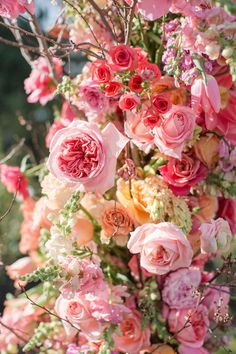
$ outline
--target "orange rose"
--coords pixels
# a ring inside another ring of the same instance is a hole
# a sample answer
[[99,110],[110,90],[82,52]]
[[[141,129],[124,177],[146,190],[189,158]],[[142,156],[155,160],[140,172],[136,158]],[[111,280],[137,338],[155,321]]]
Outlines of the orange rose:
[[209,134],[211,135],[202,136],[200,140],[199,140],[194,144],[194,148],[197,158],[209,168],[213,168],[216,164],[217,163],[219,158],[218,154],[219,148],[219,137],[218,139],[215,135]]
[[196,212],[196,216],[200,221],[201,223],[210,221],[212,219],[216,216],[216,213],[218,209],[218,199],[217,197],[204,194],[198,198],[198,204],[199,208],[201,208],[199,212],[197,214]]
[[155,344],[140,353],[141,354],[151,353],[154,354],[176,354],[176,353],[173,348],[168,345],[162,344]]

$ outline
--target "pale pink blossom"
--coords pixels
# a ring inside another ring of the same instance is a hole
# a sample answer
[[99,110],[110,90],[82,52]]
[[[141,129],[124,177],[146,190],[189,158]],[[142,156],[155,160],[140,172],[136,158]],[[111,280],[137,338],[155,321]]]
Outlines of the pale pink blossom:
[[229,287],[225,286],[219,286],[215,283],[213,287],[206,288],[203,294],[203,298],[202,303],[204,305],[208,308],[209,314],[209,319],[216,322],[220,321],[218,316],[217,318],[217,314],[222,317],[228,314],[228,310],[230,298],[230,291]]
[[75,120],[67,127],[56,133],[51,143],[48,164],[49,169],[54,176],[64,182],[77,185],[80,190],[103,193],[113,187],[116,169],[117,158],[120,153],[126,144],[128,139],[119,132],[111,122],[101,132],[97,124],[84,122],[85,121]]
[[34,0],[0,0],[0,16],[6,17],[11,19],[15,19],[20,14],[22,14],[28,11],[32,13],[34,13],[35,8],[34,4]]
[[[169,12],[171,5],[172,7],[173,0],[164,0],[160,2],[157,2],[153,0],[138,0],[137,4],[136,9],[145,19],[149,21],[153,21],[163,16]],[[130,4],[132,3],[131,0],[126,0],[127,3]]]
[[163,222],[158,224],[147,223],[142,225],[132,232],[127,246],[132,254],[140,253],[141,257],[140,264],[146,270],[151,273],[159,275],[165,274],[172,270],[172,271],[182,267],[186,267],[190,266],[192,260],[193,252],[189,242],[181,230],[173,224],[167,222]]
[[204,305],[200,304],[197,308],[171,310],[169,313],[168,318],[169,327],[171,332],[175,333],[175,338],[182,344],[191,348],[200,348],[203,344],[208,331],[209,326],[208,311]]

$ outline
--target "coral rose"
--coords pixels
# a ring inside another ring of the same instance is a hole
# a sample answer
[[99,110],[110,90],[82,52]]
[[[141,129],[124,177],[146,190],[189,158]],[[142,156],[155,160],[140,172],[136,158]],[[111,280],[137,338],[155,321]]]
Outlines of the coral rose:
[[141,321],[141,315],[137,310],[133,310],[132,314],[128,315],[119,326],[119,331],[120,329],[121,334],[114,334],[113,337],[115,344],[115,350],[123,353],[136,354],[146,347],[150,344],[150,331],[148,327],[142,330]]
[[119,102],[119,106],[121,110],[132,110],[137,107],[140,103],[140,98],[134,93],[126,93],[121,96]]
[[174,225],[168,222],[163,222],[158,224],[148,223],[139,227],[132,233],[127,246],[131,253],[140,253],[141,257],[140,265],[149,272],[154,274],[161,275],[182,267],[186,267],[190,266],[192,260],[193,252],[189,242],[181,230]]
[[137,55],[135,50],[127,45],[119,44],[121,45],[114,46],[110,48],[109,55],[108,63],[109,63],[112,69],[112,70],[120,72],[121,71],[131,71],[136,69],[138,64],[138,60]]
[[168,320],[170,331],[174,333],[176,338],[180,343],[192,348],[200,348],[203,344],[209,327],[208,310],[204,305],[200,304],[197,308],[193,309],[189,309],[171,310],[168,316]]
[[104,61],[98,60],[91,64],[91,75],[93,80],[99,82],[100,84],[109,82],[111,79],[112,75],[110,66]]
[[103,193],[113,187],[115,175],[117,158],[120,153],[128,141],[115,127],[112,123],[109,123],[102,132],[98,128],[97,124],[76,120],[71,123],[67,128],[62,129],[56,133],[51,143],[48,164],[49,169],[55,177],[65,182],[78,185],[79,189],[83,191],[89,191]]
[[182,151],[187,141],[192,138],[193,133],[195,126],[195,115],[192,109],[188,107],[182,106],[174,106],[170,111],[163,116],[163,121],[161,125],[154,128],[154,142],[161,152],[168,156],[171,156],[180,159],[181,157]]

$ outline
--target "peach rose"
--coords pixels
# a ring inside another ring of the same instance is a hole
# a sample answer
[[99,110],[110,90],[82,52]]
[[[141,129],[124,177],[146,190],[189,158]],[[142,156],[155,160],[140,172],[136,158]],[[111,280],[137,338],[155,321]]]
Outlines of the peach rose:
[[218,201],[217,197],[208,195],[206,194],[202,194],[198,199],[198,206],[200,209],[201,210],[196,213],[196,217],[200,220],[201,223],[209,221],[215,217],[218,209]]
[[203,136],[194,144],[194,148],[197,158],[209,168],[213,168],[217,163],[219,159],[219,138],[214,135],[213,136],[212,134]]
[[76,216],[76,222],[73,226],[71,230],[71,232],[72,236],[76,239],[78,247],[85,245],[86,244],[93,239],[93,235],[94,229],[92,222],[83,214],[81,213],[77,213]]
[[19,277],[28,273],[30,273],[34,271],[37,267],[37,266],[34,262],[31,257],[24,257],[19,259],[12,264],[6,267],[7,275],[8,273],[9,278],[15,281],[14,286],[17,287],[18,287],[19,283]]
[[127,246],[131,253],[141,253],[141,265],[144,269],[153,274],[162,275],[182,267],[189,267],[191,263],[193,255],[193,252],[189,242],[181,230],[171,223],[167,222],[163,222],[158,224],[148,223],[139,227],[132,233]]
[[131,314],[127,316],[119,326],[121,334],[122,335],[114,333],[113,337],[115,344],[115,350],[123,353],[136,354],[140,352],[140,351],[150,344],[150,331],[148,327],[142,330],[141,321],[141,315],[137,310],[133,310]]
[[114,237],[116,241],[119,245],[125,245],[128,239],[128,235],[133,228],[133,223],[125,208],[121,204],[110,201],[111,202],[106,202],[103,211],[101,215],[102,236],[102,238],[108,239],[108,240],[112,237]]
[[154,354],[176,354],[176,353],[172,347],[168,345],[164,344],[155,344],[150,347],[139,353],[141,354],[145,354],[149,353]]
[[129,185],[129,181],[126,182],[120,178],[117,183],[117,197],[119,201],[127,211],[133,220],[136,221],[136,224],[142,224],[146,222],[150,222],[151,220],[150,216],[147,209],[147,202],[144,191],[145,181],[141,180],[131,180],[131,191],[132,197],[130,194]]

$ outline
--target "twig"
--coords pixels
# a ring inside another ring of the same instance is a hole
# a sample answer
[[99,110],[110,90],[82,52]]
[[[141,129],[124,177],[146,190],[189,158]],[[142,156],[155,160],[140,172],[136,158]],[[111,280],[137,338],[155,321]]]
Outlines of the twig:
[[0,165],[5,163],[13,157],[21,148],[24,144],[25,143],[25,139],[23,137],[18,144],[2,159],[0,161]]
[[2,222],[3,219],[9,214],[12,209],[13,206],[16,199],[16,198],[20,184],[20,180],[21,180],[19,177],[18,182],[18,186],[16,192],[14,194],[13,199],[12,199],[10,204],[8,208],[5,212],[0,218],[0,222]]
[[133,19],[135,12],[135,8],[138,0],[133,0],[132,3],[130,11],[128,16],[128,20],[126,29],[125,38],[125,44],[128,45],[129,43],[132,30],[132,25]]
[[94,0],[88,0],[88,1],[91,5],[99,14],[103,23],[111,36],[113,40],[117,42],[117,39],[115,34],[112,30],[112,29],[109,24],[101,8],[96,4]]
[[0,320],[0,325],[1,325],[7,329],[11,332],[19,339],[24,342],[27,342],[28,339],[25,338],[20,335],[15,331],[17,330],[15,330],[11,327],[5,324]]

